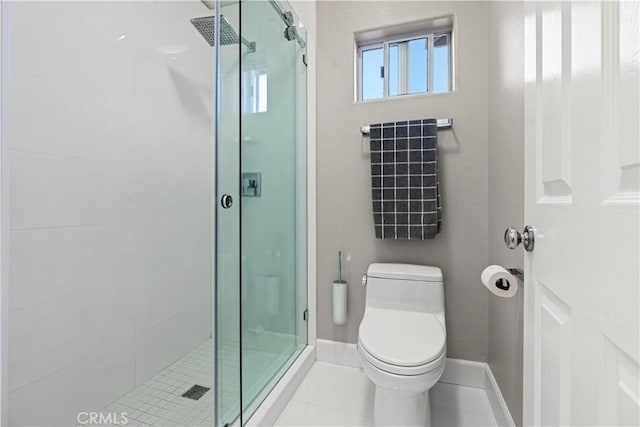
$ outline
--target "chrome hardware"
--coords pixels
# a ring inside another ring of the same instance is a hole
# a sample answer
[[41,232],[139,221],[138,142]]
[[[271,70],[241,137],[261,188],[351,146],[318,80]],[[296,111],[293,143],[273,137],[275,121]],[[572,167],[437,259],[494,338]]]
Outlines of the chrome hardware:
[[[437,119],[436,124],[437,122],[437,128],[438,130],[442,130],[451,129],[453,126],[453,118],[444,118],[440,119]],[[369,125],[365,125],[360,127],[361,134],[364,136],[368,136],[370,133],[370,127]]]
[[242,181],[241,196],[246,197],[261,197],[262,181],[262,174],[259,172],[242,172]]
[[361,283],[362,286],[366,286],[367,284],[367,282],[368,278],[366,274],[362,276]]
[[233,200],[232,196],[228,194],[224,194],[221,198],[221,202],[220,200],[221,206],[225,209],[229,209],[233,204]]
[[506,246],[510,249],[515,249],[522,242],[524,249],[528,252],[532,252],[534,248],[535,239],[534,230],[532,226],[526,225],[522,233],[522,234],[512,227],[507,228],[504,235],[504,241]]
[[516,268],[508,268],[507,271],[514,276],[524,282],[524,273],[522,269]]
[[288,41],[292,41],[296,40],[297,32],[296,27],[292,26],[287,26],[284,31],[284,36]]
[[299,45],[303,48],[307,47],[306,46],[306,43],[299,34],[295,25],[290,25],[288,24],[284,31],[284,36],[286,40],[291,41],[297,41]]
[[283,20],[287,26],[291,26],[294,25],[294,18],[293,13],[289,11],[286,11],[282,13]]
[[285,38],[290,41],[296,40],[301,47],[305,48],[306,44],[305,40],[301,38],[296,29],[295,24],[295,17],[291,11],[283,11],[276,0],[269,0],[269,2],[274,9],[285,24],[286,26],[284,33]]
[[505,245],[510,249],[515,249],[521,242],[521,236],[519,232],[515,229],[510,227],[505,230],[504,239]]

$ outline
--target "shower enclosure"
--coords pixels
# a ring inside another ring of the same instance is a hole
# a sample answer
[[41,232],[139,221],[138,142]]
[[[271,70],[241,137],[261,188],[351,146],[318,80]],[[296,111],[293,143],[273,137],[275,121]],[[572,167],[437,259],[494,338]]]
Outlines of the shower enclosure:
[[307,344],[306,45],[304,27],[286,1],[140,1],[130,2],[2,2],[2,169],[10,215],[2,236],[9,253],[2,270],[10,274],[1,291],[7,296],[7,359],[1,403],[7,426],[131,425],[189,426],[245,424]]
[[217,421],[221,426],[230,423],[240,414],[245,422],[307,343],[306,306],[306,66],[304,29],[287,4],[274,1],[242,1],[217,8],[213,27],[208,28],[216,42],[218,104],[216,120],[217,150],[217,194],[216,323]]

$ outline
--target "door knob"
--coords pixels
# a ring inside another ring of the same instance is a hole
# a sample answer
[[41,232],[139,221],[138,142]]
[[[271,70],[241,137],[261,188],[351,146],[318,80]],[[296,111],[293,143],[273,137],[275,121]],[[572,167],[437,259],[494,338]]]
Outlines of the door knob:
[[533,227],[526,225],[522,233],[521,233],[512,227],[507,228],[504,235],[504,241],[506,246],[510,249],[514,249],[521,243],[523,243],[523,246],[526,251],[529,252],[533,251],[534,247],[535,237]]

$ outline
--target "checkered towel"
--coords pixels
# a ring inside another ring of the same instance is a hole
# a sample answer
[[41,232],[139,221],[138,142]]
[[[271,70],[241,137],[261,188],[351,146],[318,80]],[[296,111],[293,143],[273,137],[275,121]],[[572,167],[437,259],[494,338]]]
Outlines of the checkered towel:
[[437,123],[435,119],[425,119],[390,123],[370,124],[372,198],[374,222],[376,238],[385,239],[432,239],[441,229],[441,207],[438,172]]

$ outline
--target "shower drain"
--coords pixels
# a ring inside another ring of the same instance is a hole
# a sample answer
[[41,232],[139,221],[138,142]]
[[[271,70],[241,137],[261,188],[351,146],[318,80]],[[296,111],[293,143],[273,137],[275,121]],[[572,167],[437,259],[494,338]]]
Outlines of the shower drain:
[[206,392],[210,390],[210,388],[198,385],[194,385],[181,396],[184,397],[194,400],[197,400],[201,398]]

